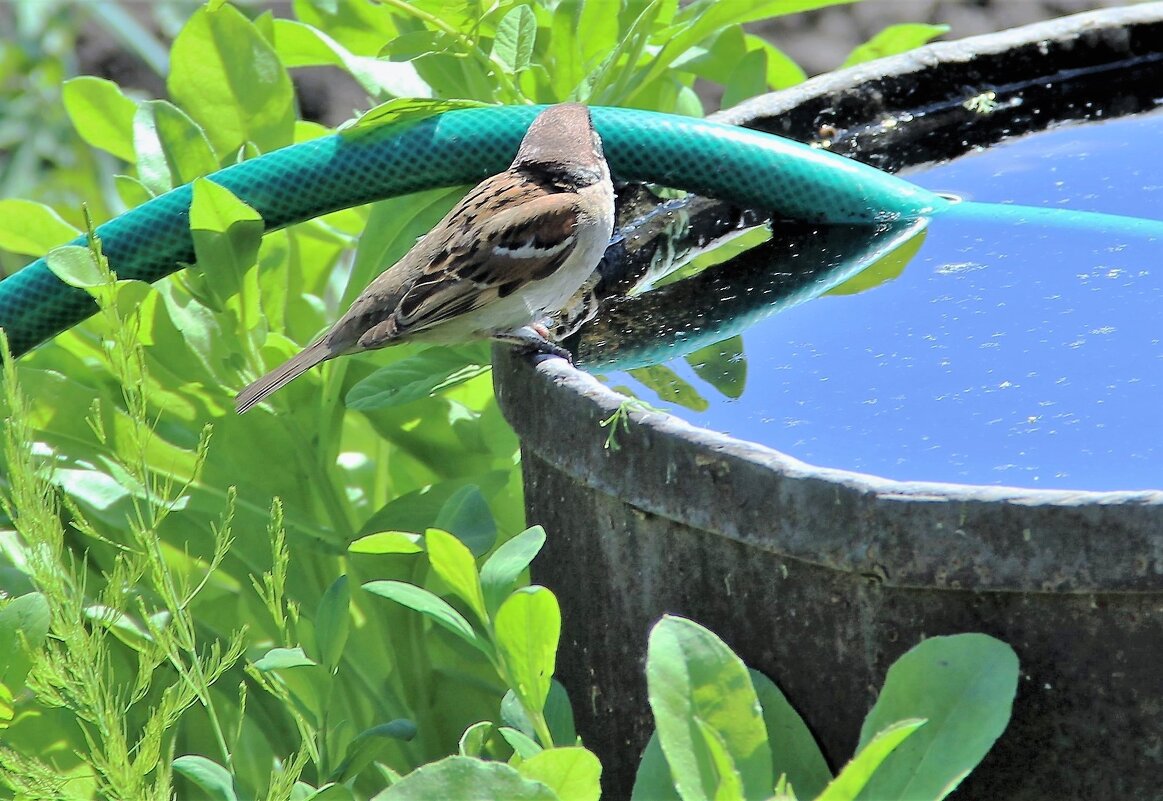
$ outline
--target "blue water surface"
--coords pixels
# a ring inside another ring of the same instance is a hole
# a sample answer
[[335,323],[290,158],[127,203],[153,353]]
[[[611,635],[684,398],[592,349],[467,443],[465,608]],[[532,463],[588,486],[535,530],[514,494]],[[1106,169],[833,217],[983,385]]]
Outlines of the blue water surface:
[[[741,398],[726,398],[679,358],[666,364],[708,401],[706,410],[696,412],[662,403],[629,373],[611,373],[606,378],[698,425],[768,445],[813,464],[871,473],[895,479],[1092,490],[1163,488],[1163,240],[999,221],[996,225],[959,221],[952,215],[935,218],[919,253],[898,278],[859,294],[824,296],[764,320],[743,335],[748,374]],[[906,176],[921,186],[978,201],[1060,207],[1163,219],[1163,160],[1157,149],[1163,137],[1163,115],[1064,127],[1012,141]]]

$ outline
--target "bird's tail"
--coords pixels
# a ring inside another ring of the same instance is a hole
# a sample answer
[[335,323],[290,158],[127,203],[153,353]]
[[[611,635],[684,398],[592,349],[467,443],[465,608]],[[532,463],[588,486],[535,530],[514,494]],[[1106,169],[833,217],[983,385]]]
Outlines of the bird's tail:
[[336,355],[327,346],[324,340],[320,339],[278,367],[263,376],[240,391],[236,397],[236,412],[241,414],[312,367]]

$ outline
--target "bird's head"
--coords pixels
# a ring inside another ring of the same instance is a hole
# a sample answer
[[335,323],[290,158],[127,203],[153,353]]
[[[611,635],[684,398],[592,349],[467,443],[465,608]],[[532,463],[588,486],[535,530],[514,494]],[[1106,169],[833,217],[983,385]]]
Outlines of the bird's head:
[[549,107],[540,113],[525,134],[512,167],[537,171],[578,188],[601,182],[608,174],[601,139],[594,128],[588,107],[579,103],[564,103]]

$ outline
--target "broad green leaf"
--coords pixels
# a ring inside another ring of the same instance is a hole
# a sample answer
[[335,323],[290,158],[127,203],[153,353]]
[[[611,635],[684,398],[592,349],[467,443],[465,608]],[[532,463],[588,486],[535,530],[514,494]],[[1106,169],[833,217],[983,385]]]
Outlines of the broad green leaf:
[[659,740],[657,729],[652,733],[638,766],[630,801],[683,801],[677,790]]
[[[852,801],[857,798],[875,776],[884,762],[901,743],[925,724],[925,720],[903,720],[889,726],[878,733],[859,749],[853,758],[814,801]],[[874,794],[871,798],[902,798],[895,795],[883,796]]]
[[416,401],[485,373],[489,370],[489,365],[466,361],[465,354],[455,348],[434,347],[379,369],[369,377],[358,383],[348,392],[345,402],[350,409],[365,411],[395,406]]
[[[362,524],[358,533],[362,535],[385,531],[401,530],[406,531],[422,531],[432,525],[457,535],[462,542],[467,541],[463,533],[443,523],[436,522],[443,508],[466,487],[478,485],[467,480],[448,480],[424,486],[420,489],[396,497],[374,513]],[[491,474],[476,475],[474,479],[494,489],[499,481],[507,481],[511,476],[506,472],[497,471]],[[473,551],[473,543],[466,542]]]
[[374,761],[381,757],[386,746],[393,741],[409,741],[415,737],[417,730],[416,724],[407,719],[397,719],[365,730],[355,737],[347,747],[343,761],[330,777],[332,781],[346,783],[355,778]]
[[748,51],[757,49],[761,49],[766,53],[767,67],[767,84],[769,88],[777,90],[786,88],[801,83],[807,79],[805,72],[791,57],[781,50],[760,37],[748,34],[744,38],[745,46]]
[[0,602],[0,682],[10,691],[21,689],[32,662],[25,649],[37,650],[44,644],[49,631],[50,615],[47,601],[41,593],[32,592]]
[[804,721],[773,682],[757,670],[748,670],[761,706],[772,758],[773,774],[777,776],[785,775],[799,797],[805,799],[814,799],[833,778],[827,763],[814,738]]
[[[151,106],[142,106],[135,114],[132,127],[137,176],[143,186],[155,196],[168,191],[174,187],[174,178],[159,136],[157,135],[156,124]],[[152,101],[159,104],[165,101]]]
[[274,21],[275,48],[286,68],[312,66],[336,66],[347,71],[369,95],[375,98],[386,96],[427,97],[432,92],[410,63],[399,63],[355,54],[324,32],[310,25],[288,19],[278,19]]
[[743,779],[736,768],[722,736],[713,728],[701,719],[696,718],[695,722],[698,733],[701,737],[713,769],[712,784],[714,791],[712,797],[716,799],[744,799]]
[[302,647],[278,648],[272,649],[254,663],[254,667],[261,671],[266,672],[304,666],[314,666],[318,664],[304,653]]
[[413,554],[423,552],[422,539],[421,535],[406,532],[393,531],[389,532],[381,532],[364,536],[356,540],[350,545],[348,550],[353,553],[376,554],[387,554],[391,553],[406,554]]
[[698,376],[712,385],[726,397],[733,399],[740,398],[746,385],[747,363],[744,353],[742,336],[735,336],[692,352],[684,358]]
[[193,183],[193,198],[190,210],[190,225],[199,272],[219,302],[239,293],[243,285],[245,273],[256,264],[265,226],[261,216],[227,189],[206,178],[200,178]]
[[458,748],[460,756],[475,757],[480,757],[490,734],[495,726],[491,721],[480,721],[466,728],[459,741]]
[[530,65],[537,34],[537,23],[533,12],[528,5],[517,5],[506,14],[498,25],[492,48],[493,55],[513,73],[519,73]]
[[[553,743],[566,745],[576,742],[577,736],[571,703],[567,692],[561,683],[554,679],[550,683],[550,689],[542,712],[551,735]],[[508,690],[502,698],[501,707],[501,721],[532,737],[534,731],[534,726],[525,708],[513,690]]]
[[749,50],[739,61],[728,79],[721,103],[723,108],[729,108],[751,97],[764,93],[767,89],[767,53],[764,49]]
[[549,787],[537,781],[526,779],[515,769],[503,763],[486,761],[462,756],[452,756],[419,768],[373,797],[373,801],[471,801],[556,801],[557,797]]
[[534,757],[545,749],[527,733],[514,728],[501,726],[497,731],[513,749],[517,757],[523,760]]
[[697,721],[707,724],[720,737],[743,782],[745,799],[765,799],[774,785],[771,758],[762,711],[748,672],[740,659],[714,634],[690,620],[666,615],[650,632],[647,660],[648,693],[663,751],[680,795],[687,800],[714,797],[718,783],[713,756],[699,732]]
[[135,162],[132,130],[136,106],[133,100],[124,95],[118,85],[108,80],[92,76],[81,76],[64,81],[61,89],[62,101],[75,129],[84,141],[91,146],[102,149],[127,162]]
[[433,528],[426,531],[425,538],[429,562],[433,570],[448,586],[451,591],[466,603],[482,623],[488,620],[480,579],[472,552],[456,537],[439,529]]
[[60,280],[67,284],[78,288],[89,289],[106,285],[106,280],[88,246],[65,245],[51,250],[46,257],[47,266]]
[[524,706],[535,713],[544,709],[555,667],[561,624],[560,609],[555,594],[543,587],[534,586],[514,592],[498,609],[494,622],[494,637],[499,654],[508,672],[514,690]]
[[254,668],[265,673],[275,673],[288,690],[294,703],[301,714],[317,726],[324,717],[331,678],[316,662],[306,655],[302,647],[288,648],[274,648],[252,664]]
[[294,91],[289,77],[271,46],[251,22],[233,6],[226,4],[217,8],[203,7],[195,11],[174,41],[171,52],[171,69],[167,81],[170,96],[205,129],[216,153],[232,153],[249,140],[265,152],[292,143],[294,128]]
[[200,755],[186,755],[174,759],[172,766],[173,770],[191,781],[216,801],[238,801],[233,782],[233,778],[228,770],[214,761]]
[[127,207],[131,208],[141,205],[154,197],[155,193],[136,177],[125,175],[114,175],[114,181],[118,194],[122,201]]
[[444,32],[424,29],[402,34],[388,41],[380,52],[380,57],[395,62],[412,62],[424,56],[448,52],[456,48],[455,40]]
[[217,170],[219,165],[206,134],[199,125],[178,107],[164,100],[152,100],[141,104],[133,120],[133,131],[139,177],[144,185],[156,194]]
[[550,684],[550,688],[543,712],[548,727],[554,743],[561,744],[570,744],[578,741],[572,705],[567,690],[557,679],[553,679]]
[[697,390],[671,369],[663,365],[645,367],[632,369],[627,372],[638,381],[657,394],[660,399],[694,411],[705,411],[709,405],[707,400],[701,396]]
[[147,628],[136,620],[120,611],[100,604],[94,604],[85,608],[84,613],[87,619],[113,633],[118,639],[136,650],[145,650],[148,644],[154,642],[153,636]]
[[348,577],[344,575],[336,579],[328,588],[319,602],[314,622],[316,639],[321,662],[325,666],[334,671],[338,665],[348,637],[350,618],[350,590],[348,584]]
[[494,611],[513,588],[514,584],[540,551],[546,540],[544,529],[540,526],[533,526],[512,538],[500,546],[487,560],[480,570],[480,578],[487,610]]
[[14,199],[0,199],[0,249],[19,254],[38,257],[78,236],[81,232],[68,223],[53,209],[43,204],[28,200]]
[[363,588],[372,593],[393,600],[422,614],[471,645],[487,653],[487,646],[482,642],[466,619],[444,600],[422,588],[403,582],[391,580],[383,580],[364,583]]
[[496,539],[497,527],[491,511],[479,488],[474,485],[468,485],[455,492],[443,505],[435,520],[434,527],[450,532],[468,547],[474,557],[479,557],[491,548]]
[[842,63],[841,67],[846,67],[884,57],[903,53],[921,46],[951,30],[949,25],[912,24],[894,24],[886,27],[866,42],[856,47]]
[[601,763],[593,753],[580,746],[547,749],[522,761],[517,768],[520,774],[526,778],[539,781],[552,789],[561,801],[598,801],[601,795],[600,779],[602,771]]
[[324,0],[320,3],[313,0],[295,0],[294,6],[295,16],[303,22],[326,32],[350,50],[361,55],[375,56],[386,41],[398,36],[400,32],[391,15],[381,4],[369,4],[344,0]]
[[861,745],[867,743],[875,732],[902,718],[927,718],[926,727],[887,759],[860,797],[866,800],[890,797],[906,800],[944,798],[981,761],[1008,724],[1019,675],[1018,659],[1010,646],[984,634],[964,634],[926,639],[897,660],[889,669],[884,687],[861,729]]

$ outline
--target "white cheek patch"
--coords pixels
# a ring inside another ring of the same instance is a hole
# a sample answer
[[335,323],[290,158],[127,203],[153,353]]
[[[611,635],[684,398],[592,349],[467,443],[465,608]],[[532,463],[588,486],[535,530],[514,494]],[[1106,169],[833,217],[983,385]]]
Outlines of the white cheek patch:
[[571,236],[548,248],[537,246],[532,239],[516,248],[507,248],[499,245],[495,247],[495,252],[498,256],[520,260],[537,259],[543,259],[550,258],[560,253],[573,244],[575,238]]

